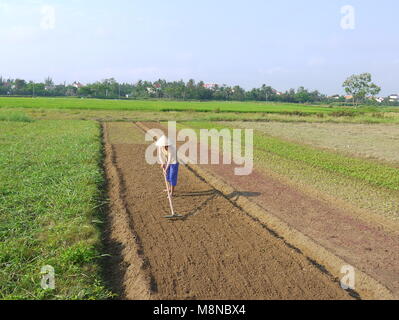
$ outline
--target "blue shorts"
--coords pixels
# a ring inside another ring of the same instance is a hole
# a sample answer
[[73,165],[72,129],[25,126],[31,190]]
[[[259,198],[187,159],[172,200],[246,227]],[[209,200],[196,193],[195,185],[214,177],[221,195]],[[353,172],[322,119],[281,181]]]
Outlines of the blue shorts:
[[171,164],[168,169],[166,174],[167,180],[172,186],[176,186],[177,184],[178,177],[179,163],[175,164]]

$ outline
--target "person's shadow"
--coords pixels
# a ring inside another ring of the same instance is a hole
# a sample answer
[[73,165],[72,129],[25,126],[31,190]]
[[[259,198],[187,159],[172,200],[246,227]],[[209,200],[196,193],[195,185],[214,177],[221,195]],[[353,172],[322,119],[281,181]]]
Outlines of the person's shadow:
[[212,189],[211,190],[199,191],[197,192],[181,193],[178,194],[179,197],[192,197],[203,196],[212,195],[218,192],[216,191],[218,190]]
[[[210,189],[212,190],[200,191],[198,192],[182,193],[177,196],[182,197],[194,197],[209,196],[208,198],[204,200],[201,204],[186,214],[181,220],[186,220],[191,217],[195,215],[200,211],[207,206],[207,204],[218,196],[222,196],[222,194],[218,191],[214,189]],[[261,193],[257,192],[236,191],[226,196],[229,200],[237,201],[240,196],[247,197],[256,197],[261,195]]]
[[230,200],[238,200],[239,197],[257,197],[261,195],[261,193],[257,192],[253,192],[239,191],[235,191],[228,195],[226,195],[226,199],[227,198]]

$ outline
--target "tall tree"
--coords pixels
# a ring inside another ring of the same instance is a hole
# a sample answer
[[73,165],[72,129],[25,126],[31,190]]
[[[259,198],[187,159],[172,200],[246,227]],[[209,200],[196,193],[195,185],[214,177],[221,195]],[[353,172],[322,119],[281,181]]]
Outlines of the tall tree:
[[44,83],[46,87],[48,87],[52,88],[54,85],[54,83],[51,77],[48,77],[46,78]]
[[15,85],[16,90],[21,90],[25,89],[25,88],[27,84],[25,80],[20,79],[16,79],[14,83]]
[[381,88],[372,82],[371,75],[370,73],[364,73],[357,75],[353,75],[346,79],[346,80],[343,84],[346,93],[353,96],[353,102],[355,106],[368,95],[377,95],[381,90]]

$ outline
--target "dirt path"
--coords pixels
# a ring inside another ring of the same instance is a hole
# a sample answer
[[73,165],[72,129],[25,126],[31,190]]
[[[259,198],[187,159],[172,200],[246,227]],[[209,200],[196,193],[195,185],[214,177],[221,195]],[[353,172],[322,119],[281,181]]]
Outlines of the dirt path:
[[[215,190],[184,167],[181,167],[179,188],[175,202],[176,211],[186,218],[180,221],[169,221],[162,218],[169,211],[161,173],[158,165],[150,166],[145,162],[144,155],[147,145],[138,142],[144,137],[139,129],[119,123],[109,123],[104,125],[104,134],[106,145],[108,178],[112,180],[120,180],[121,189],[111,188],[111,200],[117,199],[126,206],[125,210],[111,209],[109,243],[114,243],[113,247],[107,246],[112,250],[114,267],[110,273],[110,277],[123,298],[130,299],[292,299],[351,299],[329,275],[322,272],[294,248],[288,246],[259,223],[253,220]],[[147,291],[142,288],[146,285],[152,289]],[[110,181],[109,185],[115,185],[116,181]],[[111,174],[115,168],[117,174]]]

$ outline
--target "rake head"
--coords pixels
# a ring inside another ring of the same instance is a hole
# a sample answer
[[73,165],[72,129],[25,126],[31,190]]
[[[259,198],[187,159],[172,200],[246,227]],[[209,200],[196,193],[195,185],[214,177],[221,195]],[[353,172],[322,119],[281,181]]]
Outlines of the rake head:
[[173,214],[175,215],[164,216],[164,218],[169,219],[182,219],[183,217],[184,216],[177,214]]

